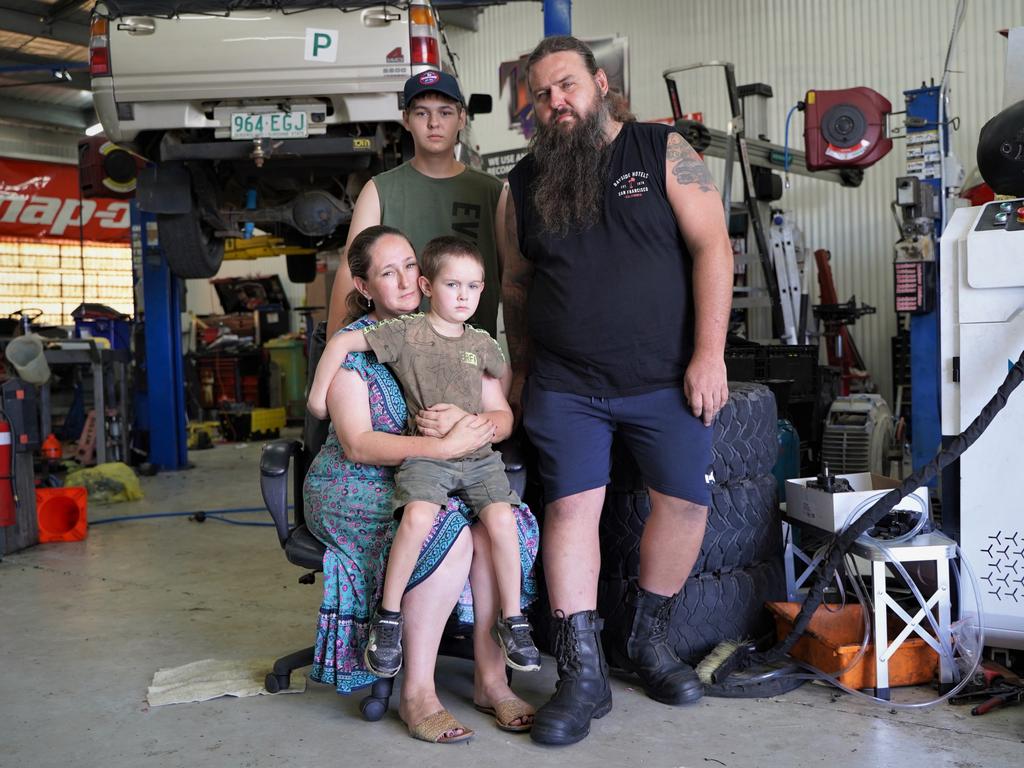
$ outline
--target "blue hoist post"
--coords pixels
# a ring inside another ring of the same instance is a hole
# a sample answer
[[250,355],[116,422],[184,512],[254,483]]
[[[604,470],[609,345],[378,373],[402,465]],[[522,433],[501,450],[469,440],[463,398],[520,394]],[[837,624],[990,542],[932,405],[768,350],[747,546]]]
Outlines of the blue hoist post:
[[140,210],[133,200],[131,210],[132,244],[133,258],[142,282],[142,311],[145,327],[147,401],[149,435],[149,461],[160,470],[177,470],[185,468],[188,463],[181,321],[182,281],[171,273],[159,240],[156,215]]
[[[939,279],[935,278],[931,313],[910,315],[911,415],[912,464],[915,471],[929,462],[939,448],[941,440],[941,413],[939,323]],[[905,91],[907,144],[909,148],[914,137],[923,138],[926,131],[935,134],[935,139],[912,144],[923,148],[921,157],[908,158],[907,175],[918,175],[922,185],[933,186],[938,205],[932,234],[936,266],[939,262],[938,239],[942,231],[945,200],[941,170],[948,148],[948,132],[940,123],[940,86],[933,86]]]
[[543,0],[544,32],[545,37],[571,34],[571,11],[572,5],[571,0]]

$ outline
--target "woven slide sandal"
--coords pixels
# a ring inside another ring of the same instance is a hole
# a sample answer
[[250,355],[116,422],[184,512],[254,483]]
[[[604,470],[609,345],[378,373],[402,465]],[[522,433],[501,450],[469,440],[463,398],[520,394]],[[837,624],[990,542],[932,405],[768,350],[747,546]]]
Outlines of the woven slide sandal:
[[[442,744],[456,743],[470,739],[475,735],[474,731],[458,722],[447,710],[442,709],[426,717],[414,726],[408,726],[410,734],[413,738],[433,743]],[[445,736],[449,732],[460,728],[464,733],[454,736]]]
[[493,706],[485,706],[474,703],[475,708],[482,713],[494,716],[497,727],[504,731],[517,733],[529,731],[532,727],[532,722],[515,725],[516,720],[533,716],[535,712],[534,708],[521,699],[515,698],[510,698],[499,702]]

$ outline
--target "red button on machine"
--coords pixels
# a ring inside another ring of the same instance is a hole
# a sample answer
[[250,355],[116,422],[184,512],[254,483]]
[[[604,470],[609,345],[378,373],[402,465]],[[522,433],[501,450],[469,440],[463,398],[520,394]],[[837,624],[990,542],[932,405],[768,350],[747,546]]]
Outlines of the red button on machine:
[[1024,223],[1024,206],[1017,208],[1016,214],[1018,223]]

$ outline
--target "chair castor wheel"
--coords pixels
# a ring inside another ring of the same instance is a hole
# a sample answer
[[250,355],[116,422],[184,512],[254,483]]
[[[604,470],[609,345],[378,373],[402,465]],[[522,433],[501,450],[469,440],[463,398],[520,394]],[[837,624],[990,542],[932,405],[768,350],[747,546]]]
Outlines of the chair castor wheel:
[[265,677],[265,689],[270,693],[276,693],[289,687],[290,681],[288,675],[277,675],[272,672]]
[[366,696],[360,703],[360,710],[364,720],[371,722],[379,721],[384,715],[387,709],[387,704],[380,699],[372,696]]

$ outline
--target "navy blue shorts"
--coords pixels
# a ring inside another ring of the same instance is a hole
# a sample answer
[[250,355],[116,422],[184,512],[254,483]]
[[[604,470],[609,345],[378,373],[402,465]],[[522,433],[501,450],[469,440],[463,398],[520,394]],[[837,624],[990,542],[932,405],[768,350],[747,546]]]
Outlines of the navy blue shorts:
[[610,479],[612,433],[619,432],[635,459],[649,487],[663,494],[706,506],[710,503],[712,451],[712,429],[691,414],[681,387],[672,387],[640,395],[612,398],[597,398],[545,390],[530,379],[525,387],[523,423],[530,439],[539,452],[539,468],[547,502],[607,485]]

